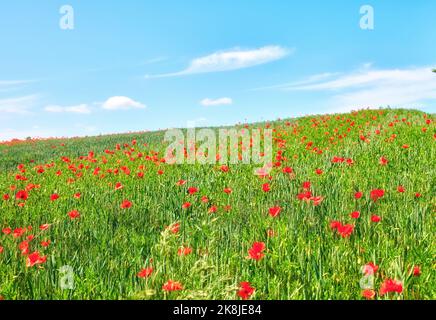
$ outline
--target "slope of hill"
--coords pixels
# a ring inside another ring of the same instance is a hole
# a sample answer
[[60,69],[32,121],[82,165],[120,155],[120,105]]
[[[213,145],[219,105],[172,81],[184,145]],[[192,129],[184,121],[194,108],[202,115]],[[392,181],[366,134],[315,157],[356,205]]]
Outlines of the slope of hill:
[[261,175],[253,174],[254,163],[170,164],[163,161],[167,144],[163,142],[165,131],[71,139],[58,139],[0,144],[0,267],[0,297],[7,299],[352,299],[368,298],[434,299],[436,287],[434,276],[435,134],[434,116],[413,110],[364,110],[347,114],[323,115],[238,126],[246,131],[255,128],[272,129],[273,158],[271,171]]

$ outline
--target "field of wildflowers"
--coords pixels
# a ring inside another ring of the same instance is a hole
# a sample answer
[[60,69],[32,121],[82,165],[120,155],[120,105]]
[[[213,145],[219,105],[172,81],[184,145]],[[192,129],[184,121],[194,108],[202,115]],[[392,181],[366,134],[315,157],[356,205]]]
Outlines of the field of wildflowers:
[[273,133],[273,152],[272,171],[254,176],[251,164],[167,164],[164,159],[164,131],[83,138],[13,141],[0,144],[0,299],[436,299],[435,258],[435,117],[415,110],[381,109],[360,111],[344,114],[312,116],[252,124],[240,124],[238,128],[270,128]]

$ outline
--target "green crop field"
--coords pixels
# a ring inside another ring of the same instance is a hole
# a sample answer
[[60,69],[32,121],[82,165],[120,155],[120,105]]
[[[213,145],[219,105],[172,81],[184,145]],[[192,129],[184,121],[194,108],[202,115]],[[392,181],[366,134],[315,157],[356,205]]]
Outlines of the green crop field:
[[263,176],[253,175],[254,164],[168,164],[163,160],[165,151],[164,131],[68,139],[14,141],[0,144],[0,299],[11,299],[436,299],[435,264],[435,116],[417,111],[398,109],[380,109],[341,114],[313,116],[237,126],[244,129],[273,128],[273,169]]

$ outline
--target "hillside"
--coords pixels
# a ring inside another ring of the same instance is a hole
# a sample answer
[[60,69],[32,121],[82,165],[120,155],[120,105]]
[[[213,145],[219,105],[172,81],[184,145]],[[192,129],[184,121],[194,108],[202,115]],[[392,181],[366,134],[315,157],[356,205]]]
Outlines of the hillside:
[[[417,111],[398,109],[379,109],[342,114],[313,116],[237,126],[242,130],[272,129],[273,158],[272,171],[262,175],[252,174],[257,164],[168,164],[163,160],[167,144],[163,143],[165,131],[68,139],[38,140],[0,144],[0,153],[0,296],[6,299],[287,299],[434,299],[436,287],[434,276],[435,144],[435,116]],[[62,287],[67,273],[58,271],[65,266],[71,271],[75,289]],[[245,147],[237,146],[242,154]]]

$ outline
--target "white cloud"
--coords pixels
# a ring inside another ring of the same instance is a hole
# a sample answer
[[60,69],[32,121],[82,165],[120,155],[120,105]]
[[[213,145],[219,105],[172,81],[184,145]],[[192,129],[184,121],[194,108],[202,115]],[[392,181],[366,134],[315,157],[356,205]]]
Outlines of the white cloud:
[[72,113],[85,114],[89,114],[91,113],[91,109],[89,108],[87,104],[79,104],[81,105],[69,106],[49,105],[44,108],[45,111],[55,113]]
[[30,113],[29,109],[30,109],[35,105],[38,98],[38,96],[36,95],[28,95],[26,96],[11,98],[0,99],[0,113],[7,113],[24,114],[28,114]]
[[362,69],[344,74],[332,74],[326,79],[318,75],[312,76],[307,79],[282,86],[278,88],[286,91],[331,92],[330,105],[334,105],[343,110],[362,107],[401,106],[415,106],[431,100],[436,100],[436,78],[435,74],[431,72],[431,67],[420,67],[401,69],[372,69],[370,64],[366,64]]
[[179,72],[150,76],[151,77],[168,77],[204,73],[227,71],[251,67],[281,59],[288,55],[292,51],[278,46],[266,46],[260,48],[248,50],[243,50],[238,48],[225,51],[219,51],[206,56],[193,59],[187,68]]
[[200,102],[201,105],[206,106],[210,106],[227,105],[231,105],[233,102],[232,98],[224,97],[223,98],[213,99],[206,98],[201,101]]
[[137,109],[145,109],[146,105],[136,101],[128,97],[122,96],[115,96],[109,98],[102,104],[102,108],[108,110],[118,110]]

